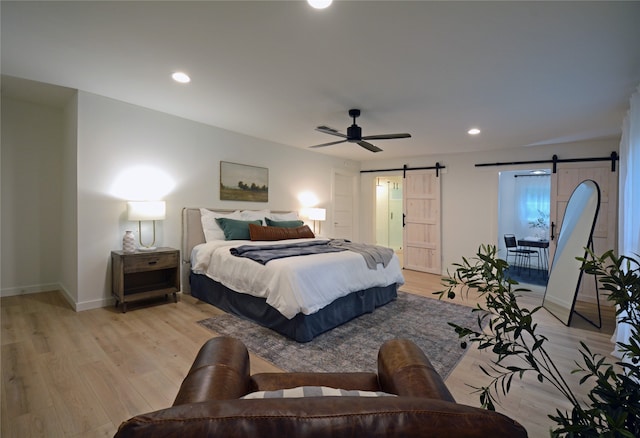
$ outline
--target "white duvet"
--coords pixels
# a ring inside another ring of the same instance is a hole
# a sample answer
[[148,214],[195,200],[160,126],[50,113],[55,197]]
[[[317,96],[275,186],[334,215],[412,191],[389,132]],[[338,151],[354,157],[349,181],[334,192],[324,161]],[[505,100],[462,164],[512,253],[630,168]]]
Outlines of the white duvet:
[[291,257],[273,260],[264,265],[250,259],[231,255],[228,249],[243,245],[270,245],[281,243],[309,241],[315,239],[298,239],[273,242],[235,240],[231,241],[216,241],[198,245],[193,250],[191,257],[192,270],[198,274],[203,274],[235,291],[265,298],[266,302],[289,319],[299,313],[312,314],[339,298],[354,292],[374,287],[387,286],[394,283],[404,284],[399,260],[395,254],[386,267],[379,263],[375,271],[368,268],[362,255],[351,251]]

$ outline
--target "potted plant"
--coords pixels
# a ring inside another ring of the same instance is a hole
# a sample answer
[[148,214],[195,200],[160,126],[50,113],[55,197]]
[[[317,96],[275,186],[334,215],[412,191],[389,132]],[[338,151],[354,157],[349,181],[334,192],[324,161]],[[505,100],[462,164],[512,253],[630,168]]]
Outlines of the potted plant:
[[549,226],[549,214],[543,211],[538,209],[538,217],[533,221],[529,221],[529,228],[533,228],[537,238],[546,239],[547,237],[547,233]]
[[540,382],[549,381],[573,406],[569,413],[558,410],[548,416],[558,425],[550,432],[553,437],[640,437],[640,262],[636,259],[624,256],[619,257],[610,251],[599,257],[590,252],[590,260],[582,259],[585,273],[596,275],[602,288],[607,294],[607,299],[616,305],[616,315],[619,323],[630,324],[631,336],[628,342],[616,344],[625,357],[621,360],[611,364],[606,357],[592,353],[584,342],[580,343],[580,361],[576,361],[577,369],[573,372],[582,374],[580,384],[592,384],[586,402],[577,398],[554,363],[553,358],[546,349],[547,338],[538,332],[534,316],[541,308],[528,309],[519,306],[517,299],[520,293],[527,291],[506,275],[507,262],[497,257],[497,247],[483,244],[474,258],[454,264],[455,272],[442,280],[446,289],[434,294],[453,299],[459,291],[464,295],[476,290],[485,301],[472,310],[477,313],[477,328],[469,328],[450,323],[461,340],[461,347],[466,348],[467,342],[475,343],[480,350],[489,350],[492,354],[490,366],[481,366],[482,371],[492,379],[487,386],[475,388],[483,407],[494,411],[498,396],[508,394],[513,378],[521,378],[526,374],[534,373]]

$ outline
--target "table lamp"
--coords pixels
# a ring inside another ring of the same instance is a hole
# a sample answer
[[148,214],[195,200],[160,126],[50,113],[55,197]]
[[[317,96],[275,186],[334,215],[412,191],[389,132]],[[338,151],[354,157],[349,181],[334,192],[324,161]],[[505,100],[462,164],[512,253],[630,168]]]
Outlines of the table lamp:
[[314,234],[320,234],[320,224],[318,223],[317,232],[316,231],[316,223],[322,221],[326,220],[326,209],[322,208],[308,208],[307,212],[309,219],[314,220]]
[[[166,213],[166,203],[163,201],[132,201],[127,203],[128,216],[128,220],[133,221],[138,221],[140,249],[142,251],[151,251],[156,250],[155,243],[156,239],[155,220],[164,220]],[[153,240],[149,246],[143,243],[141,231],[141,221],[153,221]]]

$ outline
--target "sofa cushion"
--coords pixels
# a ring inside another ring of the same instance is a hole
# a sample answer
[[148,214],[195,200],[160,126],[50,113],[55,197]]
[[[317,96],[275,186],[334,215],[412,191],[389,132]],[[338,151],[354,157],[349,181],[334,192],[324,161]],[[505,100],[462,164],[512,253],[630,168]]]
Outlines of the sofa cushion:
[[397,396],[396,395],[383,392],[338,389],[334,388],[319,386],[303,386],[301,387],[289,388],[271,391],[260,391],[249,393],[241,398],[246,399],[285,398],[319,397],[328,396],[341,396],[364,397]]

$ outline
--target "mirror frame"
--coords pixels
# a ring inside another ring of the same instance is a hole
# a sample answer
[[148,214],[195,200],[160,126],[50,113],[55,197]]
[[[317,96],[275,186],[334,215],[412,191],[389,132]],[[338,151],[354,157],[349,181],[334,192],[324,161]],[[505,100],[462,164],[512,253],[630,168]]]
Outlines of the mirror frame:
[[566,207],[558,236],[554,255],[543,300],[542,306],[566,325],[570,325],[583,272],[582,262],[576,258],[586,258],[587,254],[586,248],[592,246],[593,233],[598,215],[601,195],[599,185],[594,180],[585,180],[576,186],[570,197]]

